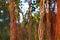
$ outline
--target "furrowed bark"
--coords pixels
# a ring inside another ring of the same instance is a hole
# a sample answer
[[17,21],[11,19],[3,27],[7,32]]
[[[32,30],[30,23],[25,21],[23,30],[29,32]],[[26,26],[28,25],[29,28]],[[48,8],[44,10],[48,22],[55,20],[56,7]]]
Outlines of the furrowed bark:
[[40,18],[38,30],[38,34],[39,40],[44,40],[44,21],[43,23],[44,15],[44,0],[40,0]]
[[51,18],[49,7],[49,0],[46,0],[46,5],[47,3],[46,7],[47,5],[46,12],[46,35],[48,39],[49,40],[51,40],[51,22],[50,18],[51,20],[50,16]]
[[57,9],[56,20],[56,40],[60,40],[60,0],[57,0]]
[[14,0],[8,0],[9,4],[9,8],[10,14],[10,40],[17,40],[17,28],[15,15],[15,4]]

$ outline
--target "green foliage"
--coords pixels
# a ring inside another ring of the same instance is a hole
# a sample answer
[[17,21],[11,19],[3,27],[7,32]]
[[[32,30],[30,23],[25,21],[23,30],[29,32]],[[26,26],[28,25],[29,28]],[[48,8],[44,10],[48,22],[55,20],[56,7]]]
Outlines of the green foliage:
[[[0,20],[0,40],[9,40],[9,36],[7,32],[5,32],[5,28],[7,24],[7,27],[10,27],[8,26],[10,22],[10,20],[9,13],[7,9],[8,5],[9,4],[5,2],[8,0],[0,0],[0,19],[4,20],[1,22]],[[1,13],[1,11],[2,9],[3,13]],[[7,29],[6,29],[7,31],[9,30]]]
[[36,0],[36,5],[38,6],[40,2],[40,0]]
[[20,0],[15,0],[15,5],[16,5],[15,9],[16,15],[15,13],[16,20],[19,20],[19,16],[20,10],[19,6],[20,4]]
[[33,6],[32,7],[32,12],[35,11],[36,8]]
[[5,40],[10,40],[9,35],[5,32],[4,31],[1,35],[1,37]]
[[35,12],[33,17],[35,21],[36,20],[38,22],[40,18],[39,19],[40,15],[36,13]]

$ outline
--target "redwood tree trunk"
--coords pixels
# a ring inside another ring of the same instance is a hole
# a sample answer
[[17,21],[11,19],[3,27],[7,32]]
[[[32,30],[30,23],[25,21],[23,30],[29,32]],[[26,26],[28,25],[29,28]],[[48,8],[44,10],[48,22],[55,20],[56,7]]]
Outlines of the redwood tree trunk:
[[9,8],[10,14],[10,40],[17,40],[17,28],[15,15],[15,4],[14,0],[8,0],[9,4]]
[[44,19],[43,21],[44,17],[44,0],[40,0],[40,18],[38,30],[38,34],[39,40],[44,40]]
[[49,0],[46,0],[47,7],[46,8],[46,35],[48,39],[49,40],[51,40],[51,20],[50,22],[51,17],[50,19],[51,16],[49,10],[50,12],[49,7]]
[[58,6],[57,10],[56,21],[56,40],[60,40],[60,0],[57,0],[57,8]]

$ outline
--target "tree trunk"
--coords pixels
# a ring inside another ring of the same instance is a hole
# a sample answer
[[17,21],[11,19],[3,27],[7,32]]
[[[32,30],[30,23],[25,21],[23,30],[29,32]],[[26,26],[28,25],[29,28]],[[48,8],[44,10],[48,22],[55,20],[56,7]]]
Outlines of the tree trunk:
[[43,22],[44,16],[44,0],[40,0],[40,18],[38,30],[38,34],[39,40],[44,40],[44,20]]
[[55,40],[55,33],[56,23],[56,19],[55,21],[56,17],[56,16],[55,12],[52,12],[52,16],[51,20],[52,18],[51,25],[51,37],[52,39],[50,40]]
[[50,18],[51,20],[50,16],[51,18],[49,7],[49,0],[46,0],[46,5],[47,3],[46,8],[46,35],[48,40],[51,40],[51,21]]
[[31,10],[32,12],[31,7],[32,0],[30,0],[29,3],[29,11],[28,18],[29,16],[28,20],[29,18],[29,23],[28,34],[28,40],[32,40],[32,35],[31,37],[32,31],[31,33],[32,29],[32,15]]
[[56,21],[56,40],[60,40],[60,0],[57,0],[57,5],[58,3],[57,8],[58,6],[57,10]]
[[37,35],[37,29],[35,27],[34,35],[34,39],[37,40],[38,40]]
[[14,0],[8,0],[9,4],[9,8],[10,14],[10,40],[17,40],[17,28],[15,15],[15,4]]
[[[32,40],[31,37],[32,31],[31,33],[32,29],[32,19],[31,10],[29,13],[29,23],[28,34],[28,40]],[[29,8],[29,10],[30,10],[30,9]]]

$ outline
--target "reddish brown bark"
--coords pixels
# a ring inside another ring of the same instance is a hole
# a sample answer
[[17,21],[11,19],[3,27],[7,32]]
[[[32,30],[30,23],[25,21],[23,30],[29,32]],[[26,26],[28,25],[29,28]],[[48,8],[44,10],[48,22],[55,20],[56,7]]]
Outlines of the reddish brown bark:
[[44,23],[44,0],[40,0],[40,17],[38,30],[38,34],[39,40],[44,40],[44,26],[45,28]]
[[51,40],[51,19],[50,21],[51,17],[49,9],[49,0],[46,0],[47,7],[46,8],[46,35],[48,40]]
[[57,0],[57,10],[56,21],[56,40],[60,40],[60,0]]
[[49,40],[51,40],[51,26],[50,17],[49,19],[50,16],[48,12],[46,15],[47,20],[46,18],[47,22],[46,20],[46,29],[47,35],[46,35],[48,39]]
[[17,29],[15,28],[17,28],[15,15],[15,4],[14,0],[7,0],[9,1],[9,5],[10,17],[10,40],[17,40]]
[[52,16],[51,27],[51,34],[52,40],[55,40],[55,33],[56,21],[56,16],[55,12],[52,12]]

